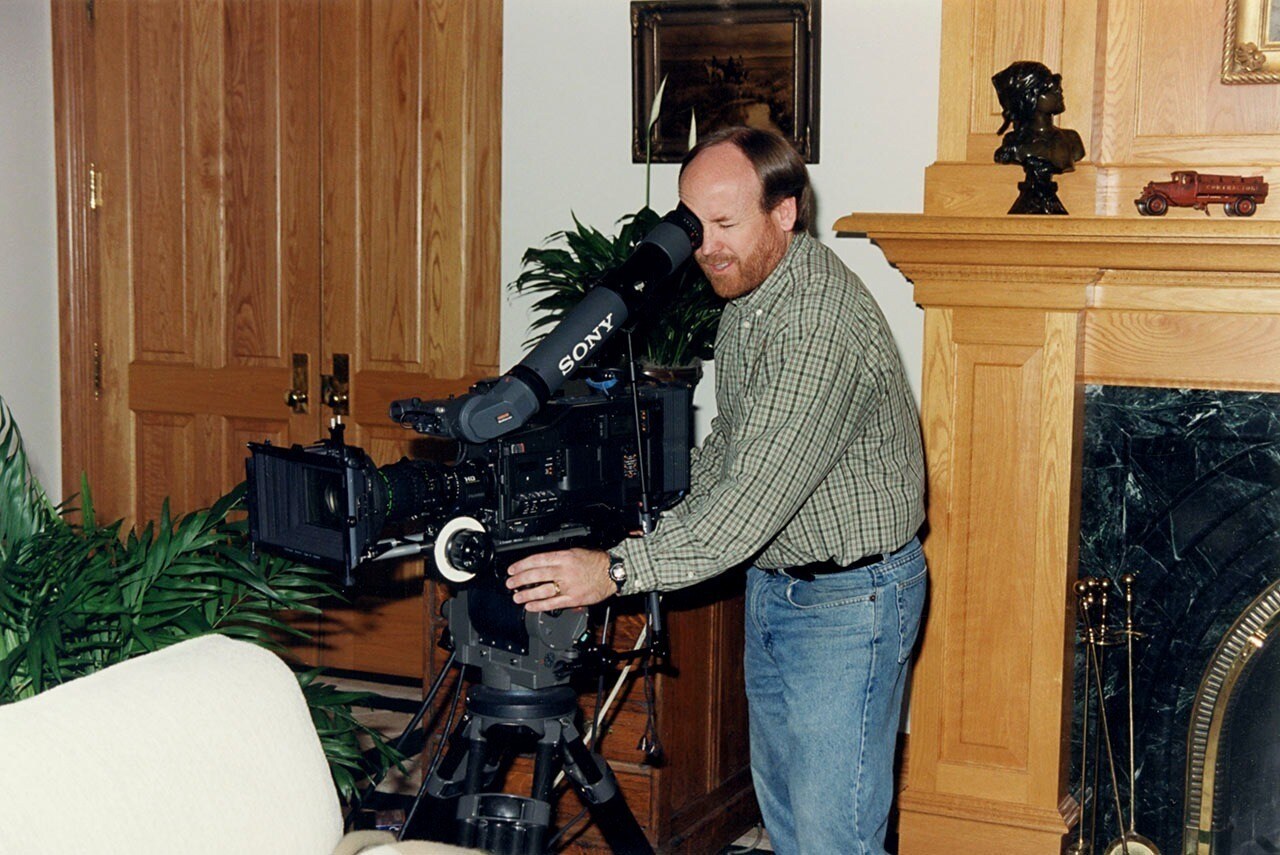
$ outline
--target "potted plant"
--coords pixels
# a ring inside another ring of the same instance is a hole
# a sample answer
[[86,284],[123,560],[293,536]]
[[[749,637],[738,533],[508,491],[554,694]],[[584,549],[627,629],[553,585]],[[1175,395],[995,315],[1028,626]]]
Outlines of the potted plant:
[[[538,296],[533,308],[537,315],[531,324],[532,337],[524,344],[533,345],[550,332],[579,301],[603,274],[624,262],[643,238],[660,220],[660,215],[649,206],[650,158],[646,153],[645,204],[637,211],[620,217],[616,234],[608,235],[573,218],[574,227],[550,235],[545,246],[528,248],[522,258],[523,271],[509,286],[518,293]],[[714,293],[697,264],[690,263],[671,281],[665,304],[641,321],[634,332],[635,356],[646,372],[668,380],[672,369],[683,369],[697,379],[701,360],[710,359],[723,303]],[[594,364],[607,367],[624,365],[627,355],[625,336],[618,336],[599,351]],[[647,152],[651,151],[652,136],[660,111],[666,81],[665,77],[656,92],[648,123]],[[691,117],[690,147],[696,140],[696,118]]]
[[[220,633],[275,648],[280,637],[305,634],[283,621],[286,610],[317,613],[316,600],[333,593],[319,570],[252,553],[243,520],[230,519],[243,493],[240,487],[210,507],[172,519],[166,503],[160,519],[122,535],[120,522],[104,524],[97,519],[88,486],[82,482],[78,523],[65,507],[54,506],[30,471],[18,428],[5,402],[0,397],[0,703],[16,701],[129,658],[199,635]],[[373,743],[377,764],[396,762],[399,758],[380,736],[355,720],[351,707],[363,697],[318,681],[315,670],[298,675],[335,782],[342,797],[350,798],[367,773],[358,737],[365,734]]]
[[[575,228],[558,232],[548,237],[553,246],[527,249],[522,260],[525,270],[510,285],[517,292],[539,295],[532,308],[538,313],[530,328],[535,334],[526,344],[535,344],[560,322],[568,311],[578,304],[589,288],[606,272],[625,261],[643,237],[660,221],[660,215],[646,205],[636,212],[621,217],[617,234],[609,236],[574,219]],[[670,297],[664,308],[643,319],[634,332],[635,356],[646,370],[696,368],[700,360],[711,358],[715,334],[723,305],[696,264],[690,264],[670,284]],[[626,341],[620,335],[603,347],[596,361],[601,366],[618,366],[626,361]]]

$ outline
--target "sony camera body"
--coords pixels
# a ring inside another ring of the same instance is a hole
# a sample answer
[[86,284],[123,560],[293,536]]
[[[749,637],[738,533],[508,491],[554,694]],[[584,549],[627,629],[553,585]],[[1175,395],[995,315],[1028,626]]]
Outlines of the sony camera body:
[[[430,569],[455,586],[455,595],[445,605],[453,646],[463,663],[481,666],[484,682],[499,688],[540,688],[563,683],[586,628],[586,614],[533,614],[514,604],[505,585],[506,567],[525,555],[572,547],[609,548],[641,526],[642,497],[647,493],[654,513],[672,505],[688,490],[692,391],[685,385],[641,384],[635,398],[585,383],[582,394],[555,396],[518,430],[482,443],[459,442],[460,453],[453,464],[407,459],[378,468],[361,448],[344,443],[340,424],[331,438],[308,447],[251,443],[246,467],[250,538],[264,550],[342,573],[344,586],[354,584],[356,568],[367,561],[428,555]],[[403,420],[409,420],[416,407],[435,404],[412,399],[395,404]],[[471,392],[484,394],[484,383]]]

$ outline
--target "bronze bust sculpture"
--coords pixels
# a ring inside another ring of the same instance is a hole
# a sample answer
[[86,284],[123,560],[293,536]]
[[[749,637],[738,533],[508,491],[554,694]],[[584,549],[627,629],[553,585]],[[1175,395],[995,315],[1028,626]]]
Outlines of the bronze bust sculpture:
[[[994,153],[996,163],[1017,163],[1023,166],[1026,180],[1019,183],[1020,195],[1008,213],[1047,214],[1067,214],[1066,210],[1057,196],[1053,175],[1074,170],[1073,164],[1084,157],[1085,151],[1079,134],[1073,130],[1054,127],[1054,116],[1065,110],[1060,75],[1053,73],[1043,63],[1019,60],[992,77],[1002,110],[1004,121],[998,132],[1004,134],[1001,145]],[[1011,124],[1014,129],[1005,134]]]

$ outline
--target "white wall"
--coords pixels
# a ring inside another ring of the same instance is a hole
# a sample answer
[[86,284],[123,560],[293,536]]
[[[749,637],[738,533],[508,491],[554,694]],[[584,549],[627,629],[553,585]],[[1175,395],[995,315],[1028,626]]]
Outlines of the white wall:
[[[628,0],[506,0],[504,27],[502,277],[508,283],[520,273],[519,259],[526,247],[540,244],[548,234],[571,225],[570,213],[603,230],[644,202],[644,166],[630,163],[631,49]],[[936,157],[941,0],[824,0],[821,7],[820,162],[809,167],[817,193],[819,234],[867,284],[880,303],[895,334],[918,397],[921,371],[922,313],[911,301],[911,287],[865,239],[835,238],[829,227],[839,216],[852,212],[922,212],[924,170]],[[504,368],[519,360],[528,331],[530,301],[507,292],[503,302],[501,363]],[[652,207],[661,212],[675,206],[677,165],[654,165]]]
[[0,393],[17,419],[36,474],[55,501],[61,494],[57,265],[52,60],[49,0],[0,0],[0,125]]

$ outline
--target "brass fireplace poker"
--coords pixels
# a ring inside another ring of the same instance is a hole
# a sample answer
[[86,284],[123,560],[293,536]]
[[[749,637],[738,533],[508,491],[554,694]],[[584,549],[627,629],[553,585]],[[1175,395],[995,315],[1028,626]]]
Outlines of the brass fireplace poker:
[[[1080,811],[1077,821],[1077,839],[1065,849],[1064,855],[1092,855],[1092,832],[1087,841],[1085,834],[1085,807],[1090,800],[1087,795],[1089,786],[1088,769],[1088,738],[1090,715],[1091,689],[1090,683],[1091,657],[1086,655],[1084,663],[1084,676],[1083,680],[1084,694],[1082,701],[1082,720],[1080,736],[1080,773],[1079,796]],[[1074,588],[1077,598],[1078,612],[1083,615],[1090,589],[1088,581],[1082,578],[1075,583]]]
[[[1145,636],[1134,627],[1134,589],[1136,578],[1133,574],[1125,574],[1119,579],[1125,602],[1125,614],[1122,628],[1111,628],[1108,617],[1110,580],[1096,577],[1079,579],[1074,586],[1082,628],[1082,639],[1085,648],[1083,713],[1080,740],[1080,781],[1081,815],[1076,840],[1065,849],[1066,855],[1090,855],[1097,830],[1096,822],[1098,781],[1104,750],[1116,812],[1116,835],[1103,851],[1103,855],[1162,855],[1152,841],[1136,831],[1136,753],[1134,697],[1133,641]],[[1127,700],[1129,751],[1129,818],[1126,824],[1119,788],[1119,778],[1107,713],[1103,681],[1103,665],[1106,648],[1124,643],[1127,655]],[[1089,725],[1095,700],[1097,724],[1092,742],[1092,768],[1090,764]],[[1083,810],[1089,791],[1094,794],[1087,824]]]
[[[1120,799],[1116,766],[1107,716],[1099,653],[1105,642],[1103,617],[1105,613],[1106,595],[1106,584],[1104,580],[1084,579],[1075,587],[1079,595],[1083,583],[1084,591],[1081,597],[1079,611],[1084,627],[1086,654],[1086,680],[1091,675],[1098,703],[1098,721],[1102,744],[1105,748],[1115,804],[1118,838],[1106,849],[1107,855],[1144,855],[1141,851],[1132,846],[1127,838],[1123,820],[1123,811]],[[1083,831],[1071,851],[1087,852]],[[1084,748],[1088,734],[1082,731],[1082,767]],[[1089,840],[1093,838],[1096,828],[1091,818]],[[1100,761],[1095,754],[1095,773]],[[1086,685],[1086,710],[1089,693]],[[1120,849],[1111,848],[1118,844]]]
[[1135,629],[1133,617],[1134,605],[1134,585],[1137,577],[1126,572],[1120,579],[1124,595],[1126,609],[1123,633],[1125,641],[1127,656],[1129,763],[1129,782],[1130,810],[1128,826],[1119,837],[1111,842],[1106,849],[1104,855],[1160,855],[1160,851],[1153,842],[1136,831],[1136,785],[1133,654],[1133,643],[1136,638],[1141,638],[1145,635]]

